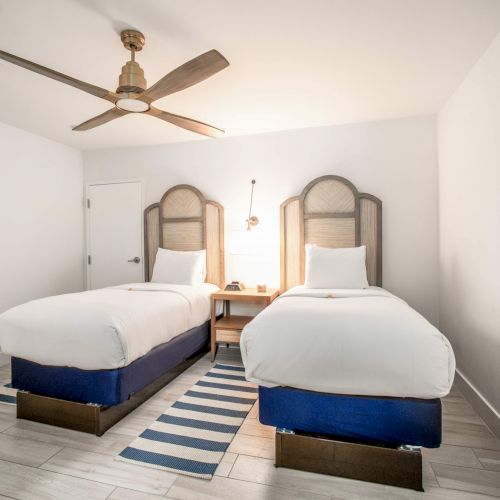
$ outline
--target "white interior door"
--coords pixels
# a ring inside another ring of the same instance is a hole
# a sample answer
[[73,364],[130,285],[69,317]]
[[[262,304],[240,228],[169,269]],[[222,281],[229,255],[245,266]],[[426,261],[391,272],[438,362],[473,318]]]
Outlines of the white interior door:
[[144,281],[143,252],[142,199],[142,182],[122,182],[120,183],[98,184],[88,186],[87,195],[88,230],[88,257],[87,266],[88,288],[93,289],[120,284]]

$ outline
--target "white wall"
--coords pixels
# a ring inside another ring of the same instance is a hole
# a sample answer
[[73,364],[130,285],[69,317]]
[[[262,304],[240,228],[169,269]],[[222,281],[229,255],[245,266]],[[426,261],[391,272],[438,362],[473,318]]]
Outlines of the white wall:
[[439,193],[440,223],[441,327],[453,344],[460,371],[496,410],[500,409],[500,41],[500,35],[494,41],[444,107],[438,116],[439,158]]
[[13,306],[35,298],[67,292],[81,290],[83,285],[83,261],[84,257],[83,224],[83,172],[81,152],[71,148],[7,125],[0,123],[0,313]]
[[[299,193],[307,182],[320,175],[335,174],[347,177],[361,190],[381,197],[383,205],[384,286],[401,296],[433,322],[438,322],[437,158],[435,117],[417,117],[398,120],[288,131],[251,136],[135,148],[88,151],[84,153],[85,181],[137,178],[145,179],[145,196],[147,204],[158,201],[166,189],[178,183],[188,183],[197,186],[206,196],[223,204],[226,211],[226,241],[227,279],[238,279],[251,284],[261,280],[271,285],[279,283],[279,204],[288,197]],[[254,213],[261,221],[256,231],[248,234],[244,229],[248,209],[250,181],[253,177],[257,180],[254,203]],[[241,253],[241,247],[252,248],[252,255],[229,255]]]

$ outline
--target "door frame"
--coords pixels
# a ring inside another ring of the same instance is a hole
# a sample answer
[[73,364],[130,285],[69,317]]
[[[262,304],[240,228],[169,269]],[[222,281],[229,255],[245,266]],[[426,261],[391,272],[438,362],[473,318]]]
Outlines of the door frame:
[[87,201],[89,199],[90,189],[93,186],[115,184],[140,183],[141,195],[140,219],[141,223],[141,253],[142,279],[145,280],[144,267],[144,217],[143,217],[145,198],[144,194],[145,178],[126,178],[124,179],[113,179],[98,181],[87,181],[85,184],[85,190],[83,203],[85,215],[85,253],[84,257],[85,273],[85,290],[89,290],[90,281],[90,266],[88,262],[88,257],[90,250],[90,222],[89,211]]

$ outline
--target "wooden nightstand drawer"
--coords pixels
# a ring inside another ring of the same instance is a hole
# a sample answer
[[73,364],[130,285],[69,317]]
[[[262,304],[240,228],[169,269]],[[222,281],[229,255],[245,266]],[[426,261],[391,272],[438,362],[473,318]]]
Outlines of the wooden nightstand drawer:
[[241,330],[216,330],[216,342],[229,343],[239,343],[240,342]]

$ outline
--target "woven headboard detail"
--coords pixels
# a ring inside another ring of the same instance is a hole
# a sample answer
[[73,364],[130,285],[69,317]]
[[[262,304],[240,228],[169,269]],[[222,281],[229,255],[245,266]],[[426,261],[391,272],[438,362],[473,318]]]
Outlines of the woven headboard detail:
[[305,187],[300,195],[288,199],[281,206],[281,289],[285,290],[305,282],[305,244],[309,243],[332,248],[350,247],[367,245],[367,271],[369,284],[382,286],[382,203],[377,197],[364,193],[359,193],[355,186],[345,178],[333,175],[328,175],[313,180]]
[[145,242],[145,275],[148,282],[151,278],[156,254],[159,247],[174,250],[196,250],[207,249],[207,276],[206,281],[222,287],[224,283],[224,230],[223,207],[218,203],[206,200],[198,189],[189,185],[178,185],[168,190],[159,202],[149,206],[144,212]]

